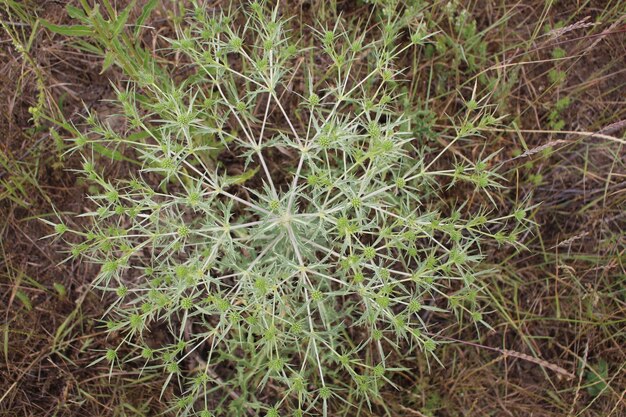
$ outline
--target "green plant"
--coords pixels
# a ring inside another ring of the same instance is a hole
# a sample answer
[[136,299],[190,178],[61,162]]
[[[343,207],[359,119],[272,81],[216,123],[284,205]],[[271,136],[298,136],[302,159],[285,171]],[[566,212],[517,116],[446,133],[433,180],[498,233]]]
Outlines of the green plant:
[[[380,405],[380,389],[398,369],[392,357],[399,349],[418,349],[434,359],[438,340],[425,323],[424,314],[453,311],[459,319],[486,325],[479,300],[483,242],[514,244],[528,221],[524,206],[505,216],[489,218],[491,192],[498,189],[500,178],[490,167],[492,156],[471,163],[466,157],[453,166],[443,166],[441,158],[454,143],[479,137],[479,130],[498,122],[473,100],[449,144],[437,152],[425,151],[410,133],[416,128],[404,115],[398,86],[402,84],[401,57],[410,48],[419,48],[426,34],[404,41],[401,25],[392,18],[366,31],[344,30],[342,24],[314,29],[314,47],[302,48],[290,37],[289,20],[281,17],[278,8],[255,2],[247,8],[208,14],[197,4],[189,24],[180,25],[170,47],[186,59],[193,74],[177,85],[167,82],[159,69],[130,69],[128,86],[117,91],[120,113],[128,123],[124,132],[115,131],[89,113],[84,130],[61,124],[74,134],[70,146],[85,159],[81,171],[94,184],[93,209],[83,215],[94,218],[92,229],[84,231],[55,223],[56,234],[81,238],[71,246],[71,254],[101,266],[94,286],[112,294],[107,326],[114,344],[103,356],[113,369],[120,361],[144,361],[146,369],[164,372],[182,388],[173,405],[178,415],[263,414],[327,415],[333,408]],[[110,178],[101,167],[107,156],[122,162],[122,155],[141,165],[129,178]],[[463,202],[449,208],[439,196],[451,187],[458,187],[482,204]],[[215,162],[216,146],[235,160],[227,167]],[[148,334],[156,328],[167,329],[167,339],[157,344]],[[134,355],[119,357],[119,346],[136,346]],[[232,176],[232,165],[246,174]],[[84,29],[84,34],[96,37],[96,30]]]

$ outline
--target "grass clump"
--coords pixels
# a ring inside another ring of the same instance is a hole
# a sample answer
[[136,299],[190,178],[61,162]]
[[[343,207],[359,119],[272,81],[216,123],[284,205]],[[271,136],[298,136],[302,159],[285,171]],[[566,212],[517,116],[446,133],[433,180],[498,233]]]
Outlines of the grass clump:
[[[485,242],[514,244],[529,220],[523,206],[504,216],[490,216],[490,192],[498,189],[500,178],[490,167],[490,158],[472,161],[464,157],[449,167],[441,159],[453,143],[479,136],[479,130],[497,124],[497,119],[473,101],[449,145],[434,153],[412,134],[417,127],[404,111],[401,58],[413,48],[422,48],[430,35],[412,33],[403,20],[388,16],[367,30],[367,23],[314,28],[310,47],[301,46],[288,19],[281,16],[277,7],[255,2],[241,10],[207,11],[196,4],[170,41],[171,52],[179,54],[188,74],[181,82],[164,76],[165,70],[144,64],[128,73],[128,87],[118,92],[118,106],[126,128],[117,132],[92,113],[86,119],[86,129],[73,128],[72,150],[84,158],[82,173],[91,181],[93,227],[85,231],[57,225],[57,232],[82,238],[72,246],[72,254],[101,266],[94,286],[110,293],[113,300],[106,320],[113,344],[103,357],[113,368],[120,361],[144,361],[146,369],[164,372],[180,388],[173,406],[178,415],[244,414],[289,415],[328,415],[333,409],[370,407],[380,403],[380,387],[391,382],[395,353],[416,349],[435,359],[438,339],[425,320],[431,311],[452,311],[459,321],[468,319],[486,325],[479,301],[482,251]],[[107,157],[139,167],[129,178],[112,178],[102,166]],[[444,204],[443,194],[451,187],[461,187],[468,199],[452,207]],[[218,161],[226,155],[244,172],[235,175]],[[168,330],[158,343],[148,334],[155,329]],[[135,355],[118,356],[121,347],[133,346]],[[133,61],[126,58],[114,61],[124,69]]]

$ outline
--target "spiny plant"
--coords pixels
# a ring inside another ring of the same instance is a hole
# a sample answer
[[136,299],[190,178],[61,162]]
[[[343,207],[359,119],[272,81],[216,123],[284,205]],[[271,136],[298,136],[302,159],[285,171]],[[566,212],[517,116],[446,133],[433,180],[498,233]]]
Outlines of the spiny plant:
[[[491,193],[498,190],[501,178],[489,168],[491,156],[473,162],[464,155],[456,164],[446,167],[442,157],[455,142],[479,137],[479,131],[499,121],[474,99],[447,145],[438,152],[424,151],[402,104],[402,55],[428,41],[428,33],[413,33],[390,13],[383,23],[353,22],[347,31],[339,19],[334,26],[306,28],[313,38],[306,47],[291,36],[290,25],[301,24],[282,17],[279,7],[253,1],[248,7],[209,11],[196,1],[185,22],[178,26],[175,37],[167,40],[190,75],[177,83],[161,76],[163,69],[141,66],[117,95],[120,114],[127,122],[125,131],[116,131],[90,113],[71,140],[71,150],[83,156],[82,172],[91,182],[93,209],[82,215],[94,218],[90,229],[77,231],[62,223],[55,225],[56,235],[74,235],[71,256],[100,265],[94,285],[113,297],[106,321],[113,345],[103,356],[114,367],[120,361],[140,361],[147,370],[166,372],[168,382],[180,388],[171,409],[179,415],[326,415],[342,408],[352,415],[380,403],[380,389],[399,368],[397,358],[416,348],[436,360],[437,335],[428,328],[425,315],[446,310],[485,326],[479,300],[483,242],[516,244],[518,234],[527,229],[526,211],[522,206],[507,216],[490,216]],[[111,178],[102,168],[107,156],[121,154],[141,166],[127,178]],[[469,200],[449,208],[442,194],[452,187],[463,190]],[[216,161],[216,154],[245,173],[234,176],[227,165]],[[167,338],[156,342],[149,331],[167,328]],[[488,202],[478,208],[469,199]]]

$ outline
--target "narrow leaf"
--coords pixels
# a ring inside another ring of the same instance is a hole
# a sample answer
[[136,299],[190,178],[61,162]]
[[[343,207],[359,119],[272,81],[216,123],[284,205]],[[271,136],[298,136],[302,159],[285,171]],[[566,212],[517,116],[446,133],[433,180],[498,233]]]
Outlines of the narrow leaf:
[[229,185],[237,185],[242,184],[251,179],[258,171],[259,167],[257,167],[254,169],[245,171],[243,174],[232,176],[227,177],[225,182]]
[[21,302],[28,311],[32,310],[32,304],[27,294],[19,290],[15,293],[16,296]]
[[88,19],[83,9],[68,4],[66,7],[66,10],[69,16],[72,18],[82,21],[83,23],[87,23]]
[[53,286],[56,291],[61,298],[65,298],[67,292],[64,286],[60,283],[54,283]]
[[104,156],[116,161],[123,161],[130,162],[135,164],[140,165],[140,163],[136,161],[126,157],[120,152],[116,150],[108,148],[98,143],[94,143],[93,146],[94,151]]
[[82,25],[65,26],[61,25],[56,25],[46,21],[42,19],[42,25],[49,30],[54,33],[55,33],[67,36],[89,36],[93,34],[93,31],[90,27]]
[[108,51],[105,54],[103,62],[102,70],[101,70],[100,74],[102,74],[112,66],[112,65],[115,61],[115,56],[112,52]]
[[154,9],[158,4],[158,0],[150,0],[143,8],[142,12],[139,17],[135,23],[136,27],[134,35],[137,36],[142,27],[146,20]]
[[128,20],[131,9],[135,6],[135,1],[133,0],[123,11],[117,18],[114,27],[113,33],[115,37],[119,36]]

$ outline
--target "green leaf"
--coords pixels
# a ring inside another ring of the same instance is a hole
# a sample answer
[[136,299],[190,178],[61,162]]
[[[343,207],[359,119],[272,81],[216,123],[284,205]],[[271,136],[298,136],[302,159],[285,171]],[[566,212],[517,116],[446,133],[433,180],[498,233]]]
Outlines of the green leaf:
[[69,16],[70,17],[81,21],[87,24],[88,20],[88,19],[83,9],[68,4],[66,7],[66,10]]
[[150,137],[150,133],[147,132],[142,130],[138,132],[130,134],[125,138],[129,141],[137,142],[141,141]]
[[19,290],[16,292],[16,296],[21,302],[28,311],[32,310],[32,304],[27,294]]
[[131,9],[132,9],[137,1],[133,0],[123,11],[117,18],[113,27],[113,34],[116,38],[123,30],[125,25],[128,20]]
[[226,178],[225,183],[227,185],[237,185],[242,184],[249,180],[250,179],[258,172],[259,168],[260,167],[256,167],[255,169],[245,171],[243,174],[238,175],[234,176],[230,176]]
[[108,148],[98,143],[93,143],[93,150],[102,155],[116,161],[124,161],[136,164],[141,165],[140,163],[132,159],[126,157],[120,152],[116,150]]
[[102,74],[111,67],[114,62],[115,64],[115,56],[112,52],[108,51],[104,54],[104,58],[102,68],[100,74]]
[[5,323],[3,334],[3,350],[5,361],[5,363],[9,363],[8,360],[8,355],[9,335],[9,327],[8,323]]
[[138,35],[140,30],[141,30],[142,26],[153,10],[158,4],[158,0],[150,0],[143,8],[141,15],[139,17],[135,23],[136,27],[134,34],[136,36]]
[[596,365],[592,367],[594,371],[590,370],[586,372],[586,377],[587,391],[591,396],[596,397],[601,394],[607,389],[607,385],[606,381],[608,378],[608,364],[604,359],[600,359]]
[[67,36],[89,36],[93,34],[92,28],[82,25],[65,26],[61,25],[56,25],[42,19],[42,25],[46,28],[52,32]]
[[65,285],[63,285],[59,283],[54,283],[53,286],[56,291],[61,298],[65,298],[67,292],[64,286]]
[[94,45],[84,41],[80,40],[78,40],[75,44],[79,47],[78,48],[86,52],[92,53],[96,55],[103,55],[104,53],[102,49]]

